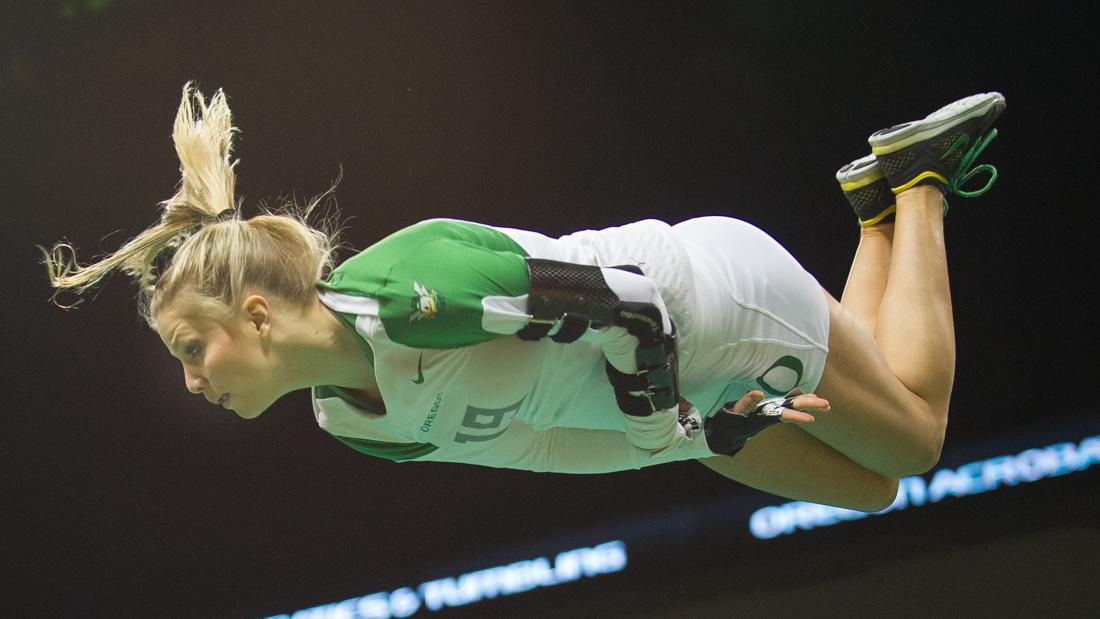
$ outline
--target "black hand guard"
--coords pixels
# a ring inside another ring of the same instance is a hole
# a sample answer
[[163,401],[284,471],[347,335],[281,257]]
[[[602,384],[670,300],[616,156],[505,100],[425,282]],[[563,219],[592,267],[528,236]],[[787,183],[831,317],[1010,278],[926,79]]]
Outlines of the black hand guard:
[[713,453],[724,455],[733,455],[742,449],[747,441],[767,427],[781,422],[781,415],[784,408],[793,408],[792,398],[776,397],[763,400],[757,407],[747,413],[733,413],[734,402],[728,402],[714,415],[704,420],[704,432],[708,446]]

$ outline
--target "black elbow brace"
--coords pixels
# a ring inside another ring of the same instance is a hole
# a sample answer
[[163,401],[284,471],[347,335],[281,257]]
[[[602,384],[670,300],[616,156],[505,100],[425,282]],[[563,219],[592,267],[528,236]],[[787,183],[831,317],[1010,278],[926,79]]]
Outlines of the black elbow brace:
[[599,266],[582,265],[542,259],[528,258],[527,263],[529,277],[528,298],[528,312],[532,317],[530,324],[516,334],[523,340],[536,340],[547,335],[553,326],[560,321],[561,327],[550,339],[562,343],[570,343],[579,338],[588,327],[598,328],[614,324],[615,312],[620,300],[607,284]]
[[[523,340],[536,340],[546,336],[552,328],[560,323],[559,331],[549,337],[554,341],[564,343],[574,342],[589,328],[620,326],[639,340],[636,358],[639,373],[623,374],[607,363],[607,372],[621,410],[628,414],[642,416],[677,406],[679,400],[675,348],[675,327],[671,335],[665,335],[661,310],[651,303],[622,301],[608,285],[599,267],[532,258],[528,258],[529,285],[528,290],[528,312],[532,317],[530,324],[516,334]],[[639,268],[631,266],[611,267],[644,275]]]

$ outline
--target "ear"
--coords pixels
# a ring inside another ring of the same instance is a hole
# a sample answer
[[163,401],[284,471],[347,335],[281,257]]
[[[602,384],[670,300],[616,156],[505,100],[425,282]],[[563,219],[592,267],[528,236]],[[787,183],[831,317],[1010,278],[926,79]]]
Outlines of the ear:
[[271,324],[271,305],[268,299],[261,295],[254,294],[247,297],[241,305],[242,310],[252,327],[262,335],[266,335],[270,328]]

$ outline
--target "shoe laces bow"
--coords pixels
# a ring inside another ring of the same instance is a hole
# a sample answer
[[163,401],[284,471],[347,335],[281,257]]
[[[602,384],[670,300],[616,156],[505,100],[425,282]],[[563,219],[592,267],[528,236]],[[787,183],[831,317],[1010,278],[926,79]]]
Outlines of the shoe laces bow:
[[[974,143],[962,158],[956,172],[950,180],[947,186],[947,192],[966,198],[970,198],[980,196],[987,192],[994,184],[998,176],[997,168],[990,164],[982,164],[975,166],[976,159],[986,148],[993,139],[998,135],[998,131],[994,128]],[[968,190],[963,188],[973,177],[986,172],[989,176],[987,181],[980,189]],[[945,197],[943,208],[945,216],[948,209],[948,205]]]

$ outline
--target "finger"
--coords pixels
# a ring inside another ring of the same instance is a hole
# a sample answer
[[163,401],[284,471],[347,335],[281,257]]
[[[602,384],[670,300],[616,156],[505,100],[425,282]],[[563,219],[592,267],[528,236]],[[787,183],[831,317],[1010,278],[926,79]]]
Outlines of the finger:
[[746,414],[757,406],[764,397],[764,393],[759,390],[752,390],[741,397],[735,404],[732,411],[737,414]]
[[752,391],[745,394],[735,402],[732,411],[737,414],[746,414],[755,407],[760,398],[756,397],[757,391]]
[[788,423],[809,424],[814,422],[814,416],[808,413],[803,412],[791,409],[784,409],[780,417],[782,421]]
[[800,410],[811,409],[828,412],[830,409],[830,405],[828,401],[820,397],[813,394],[807,394],[792,399],[792,406]]

